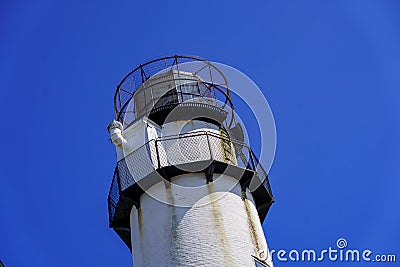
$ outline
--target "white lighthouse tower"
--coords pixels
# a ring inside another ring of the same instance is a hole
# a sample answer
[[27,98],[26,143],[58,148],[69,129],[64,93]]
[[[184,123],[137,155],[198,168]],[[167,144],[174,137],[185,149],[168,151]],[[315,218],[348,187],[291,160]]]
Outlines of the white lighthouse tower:
[[108,198],[109,217],[110,225],[132,252],[134,267],[217,266],[242,267],[273,266],[261,224],[265,218],[273,199],[267,175],[249,146],[243,142],[243,131],[236,121],[229,87],[224,75],[210,62],[191,56],[172,56],[151,61],[134,69],[118,85],[114,100],[116,119],[107,126],[112,140],[116,147],[117,162]]

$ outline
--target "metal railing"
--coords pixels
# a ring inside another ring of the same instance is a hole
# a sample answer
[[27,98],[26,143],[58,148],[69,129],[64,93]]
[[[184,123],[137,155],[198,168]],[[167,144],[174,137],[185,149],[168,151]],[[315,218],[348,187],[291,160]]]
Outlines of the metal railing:
[[[164,137],[148,141],[148,142],[126,156],[117,163],[111,185],[108,197],[108,204],[110,224],[113,222],[114,217],[122,192],[152,173],[163,168],[171,166],[179,166],[202,162],[209,165],[210,163],[215,161],[238,167],[256,173],[259,181],[249,185],[250,190],[252,191],[262,184],[265,188],[272,199],[272,192],[269,183],[267,174],[249,146],[239,141],[230,139],[223,135],[205,131],[199,131],[186,134]],[[196,172],[196,169],[190,169],[189,172]]]
[[[163,106],[170,106],[175,101],[179,103],[186,102],[191,92],[197,98],[202,98],[211,105],[223,110],[229,114],[226,124],[230,126],[234,123],[233,105],[227,80],[223,73],[215,66],[212,63],[200,58],[191,56],[181,56],[175,55],[156,59],[140,65],[127,74],[118,85],[114,97],[114,104],[116,119],[125,125],[130,125],[138,119],[144,116],[149,116],[155,109],[159,109]],[[174,74],[168,78],[161,78],[160,83],[166,86],[171,82],[171,87],[165,92],[163,97],[160,96],[160,90],[156,90],[156,84],[152,84],[152,77],[167,75],[168,71]],[[177,93],[168,93],[171,88]],[[147,97],[140,97],[144,92]],[[153,96],[149,98],[147,96]]]

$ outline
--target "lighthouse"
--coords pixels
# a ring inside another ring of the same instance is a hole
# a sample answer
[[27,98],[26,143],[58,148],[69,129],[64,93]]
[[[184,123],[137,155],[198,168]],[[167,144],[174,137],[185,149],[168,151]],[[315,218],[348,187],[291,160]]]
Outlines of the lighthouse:
[[273,266],[262,224],[274,199],[270,187],[267,173],[250,147],[245,141],[243,126],[239,121],[234,106],[228,81],[222,71],[209,61],[194,56],[171,56],[153,60],[140,65],[125,76],[117,87],[114,98],[115,118],[107,127],[111,142],[115,145],[117,161],[108,197],[109,222],[111,227],[131,251],[134,267],[217,266],[249,267],[260,266]]

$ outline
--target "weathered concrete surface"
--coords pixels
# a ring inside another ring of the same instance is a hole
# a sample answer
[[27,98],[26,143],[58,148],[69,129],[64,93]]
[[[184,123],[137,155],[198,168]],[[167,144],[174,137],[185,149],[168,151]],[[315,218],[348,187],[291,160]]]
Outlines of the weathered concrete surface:
[[[134,267],[145,266],[172,266],[236,266],[241,267],[245,266],[254,267],[253,255],[259,257],[261,252],[268,253],[267,245],[255,206],[249,193],[242,193],[240,186],[235,178],[224,175],[215,175],[213,183],[206,184],[204,174],[189,174],[176,177],[172,180],[172,184],[159,183],[149,189],[147,194],[142,195],[140,209],[133,208],[131,214],[131,223]],[[151,196],[156,196],[157,200]],[[271,262],[267,260],[271,266]]]

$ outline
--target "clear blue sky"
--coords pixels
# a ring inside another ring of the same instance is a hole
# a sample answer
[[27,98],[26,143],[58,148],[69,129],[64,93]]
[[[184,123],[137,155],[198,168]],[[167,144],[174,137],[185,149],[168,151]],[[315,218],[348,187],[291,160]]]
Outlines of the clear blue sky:
[[[397,0],[260,1],[64,1],[37,0],[33,1],[2,1],[0,5],[0,76],[1,86],[0,109],[2,115],[0,161],[0,258],[7,267],[88,266],[131,266],[131,256],[128,250],[108,226],[106,199],[115,163],[114,147],[108,142],[107,123],[113,119],[113,94],[118,81],[134,66],[160,56],[179,54],[191,54],[231,65],[249,75],[262,89],[270,104],[276,120],[278,140],[276,158],[270,173],[270,179],[276,199],[264,225],[270,247],[276,249],[324,249],[334,245],[339,237],[347,238],[350,248],[370,249],[377,253],[395,253],[400,261],[400,216],[399,212],[400,194],[400,105],[400,4]],[[366,263],[284,263],[276,262],[276,266],[364,266]]]

